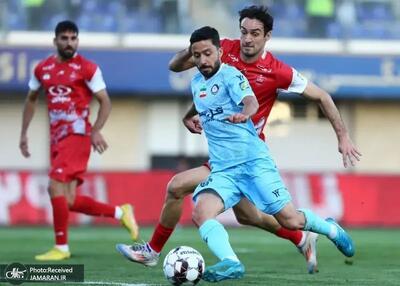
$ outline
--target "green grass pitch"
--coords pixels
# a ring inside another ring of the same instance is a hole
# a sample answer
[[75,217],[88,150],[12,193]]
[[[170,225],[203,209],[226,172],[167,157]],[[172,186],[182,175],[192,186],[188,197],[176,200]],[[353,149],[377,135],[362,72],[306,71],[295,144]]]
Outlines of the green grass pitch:
[[[351,265],[345,263],[345,258],[338,252],[333,244],[324,237],[320,237],[318,244],[319,273],[312,275],[306,273],[306,266],[303,258],[292,244],[265,232],[252,228],[228,228],[231,242],[239,257],[245,265],[246,269],[245,277],[241,280],[220,282],[220,285],[362,285],[400,285],[400,230],[395,229],[387,230],[375,229],[350,231],[356,245],[356,254]],[[70,229],[70,246],[73,257],[64,263],[77,264],[85,264],[85,283],[69,283],[63,285],[113,285],[117,286],[160,285],[168,285],[162,273],[162,260],[167,252],[176,246],[185,245],[193,247],[201,252],[208,266],[215,263],[216,259],[201,240],[195,228],[177,228],[166,247],[158,266],[154,268],[148,268],[130,262],[121,257],[115,250],[115,243],[129,243],[128,235],[122,228],[114,227],[74,227]],[[33,259],[34,255],[47,250],[52,246],[53,240],[52,228],[46,227],[26,228],[18,227],[0,227],[0,264],[8,264],[13,262],[28,263],[36,263]],[[148,239],[151,234],[152,228],[143,228],[141,234],[142,239]],[[62,285],[58,284],[43,283],[45,285]],[[209,284],[203,281],[199,285]]]

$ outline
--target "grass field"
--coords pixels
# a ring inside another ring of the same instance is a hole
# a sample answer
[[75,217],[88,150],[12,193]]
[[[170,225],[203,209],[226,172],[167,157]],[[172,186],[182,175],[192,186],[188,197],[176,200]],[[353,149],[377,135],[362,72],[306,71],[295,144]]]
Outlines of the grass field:
[[[318,255],[320,272],[314,275],[307,274],[305,263],[292,244],[267,233],[251,228],[235,228],[228,230],[233,247],[246,267],[246,275],[242,280],[222,282],[218,285],[370,285],[400,285],[400,230],[354,230],[350,231],[356,246],[356,254],[353,265],[344,264],[344,258],[336,249],[332,243],[322,236],[318,242]],[[156,268],[146,268],[123,259],[115,250],[115,242],[129,242],[127,234],[123,229],[103,227],[82,227],[70,229],[70,245],[73,257],[64,263],[79,264],[85,264],[85,283],[68,283],[70,285],[169,285],[162,275],[162,262]],[[34,263],[33,256],[48,249],[53,243],[53,236],[51,228],[4,228],[0,229],[0,264],[7,264],[17,262],[25,264]],[[192,228],[181,228],[176,230],[164,251],[164,255],[171,249],[180,245],[187,245],[195,248],[201,252],[205,259],[206,265],[215,263],[216,259],[209,251],[206,246],[200,239],[196,229]],[[151,229],[143,229],[141,234],[143,239],[148,239],[151,233]],[[202,280],[201,285],[208,284]],[[44,285],[61,285],[47,283]]]

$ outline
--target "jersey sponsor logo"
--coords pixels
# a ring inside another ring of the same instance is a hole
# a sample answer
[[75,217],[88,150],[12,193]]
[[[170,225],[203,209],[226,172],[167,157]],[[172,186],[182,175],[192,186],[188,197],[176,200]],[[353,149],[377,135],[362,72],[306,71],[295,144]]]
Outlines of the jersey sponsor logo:
[[242,91],[243,90],[244,90],[249,88],[249,85],[247,81],[242,81],[242,83],[241,81],[239,85]]
[[257,68],[261,70],[263,72],[271,73],[272,71],[272,69],[271,68],[267,68],[261,65],[257,65]]
[[58,85],[56,86],[51,86],[48,90],[49,94],[54,97],[51,100],[52,103],[63,103],[71,101],[71,99],[68,95],[72,92],[72,88],[61,85]]
[[242,75],[236,75],[237,78],[241,81],[245,80],[244,79],[244,76]]
[[81,69],[81,65],[74,63],[69,63],[69,66],[74,69],[76,70],[80,70]]
[[218,93],[217,92],[219,91],[219,86],[216,84],[214,84],[211,89],[211,93],[214,95]]
[[215,118],[213,117],[219,114],[223,114],[223,108],[221,107],[217,107],[217,108],[213,110],[214,109],[209,109],[199,113],[199,116],[204,116],[210,119],[211,119]]

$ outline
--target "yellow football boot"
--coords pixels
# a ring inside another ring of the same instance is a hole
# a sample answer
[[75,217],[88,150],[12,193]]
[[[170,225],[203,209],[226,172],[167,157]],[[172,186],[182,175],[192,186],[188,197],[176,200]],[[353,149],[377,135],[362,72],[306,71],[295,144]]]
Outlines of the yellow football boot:
[[123,212],[123,214],[120,220],[121,224],[128,230],[133,241],[137,241],[139,234],[139,227],[135,219],[132,206],[129,204],[125,204],[120,206]]
[[42,261],[57,261],[64,260],[70,258],[71,254],[69,251],[63,251],[55,247],[54,248],[42,254],[38,255],[35,256],[35,260]]

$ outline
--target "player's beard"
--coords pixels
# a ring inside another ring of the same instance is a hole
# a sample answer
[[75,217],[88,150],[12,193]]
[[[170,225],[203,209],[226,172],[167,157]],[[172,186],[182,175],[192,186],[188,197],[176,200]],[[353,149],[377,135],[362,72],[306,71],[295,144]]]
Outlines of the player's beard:
[[247,47],[243,46],[241,50],[242,54],[246,57],[248,58],[252,58],[256,56],[259,52],[254,49],[254,47]]
[[202,71],[200,68],[200,71],[205,78],[207,78],[207,79],[212,77],[219,69],[221,64],[220,60],[219,59],[216,63],[215,61],[214,67],[210,72]]
[[58,53],[61,58],[66,60],[71,59],[74,55],[76,51],[75,49],[71,47],[66,47],[68,48],[62,49],[58,48]]

